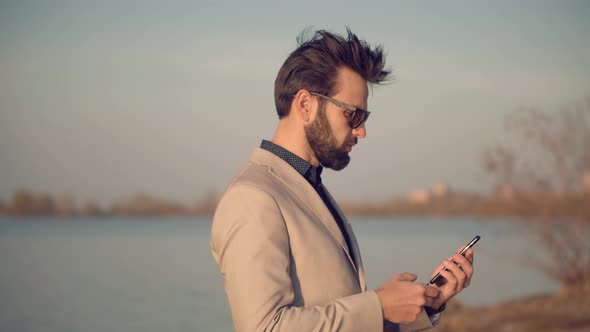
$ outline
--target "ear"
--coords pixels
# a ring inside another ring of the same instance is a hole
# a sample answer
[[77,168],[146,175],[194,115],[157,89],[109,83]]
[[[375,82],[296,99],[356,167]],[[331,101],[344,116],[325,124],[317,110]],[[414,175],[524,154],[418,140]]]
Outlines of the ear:
[[317,107],[317,103],[309,91],[305,89],[300,89],[296,94],[293,100],[291,107],[298,119],[300,119],[305,125],[309,123],[313,120],[313,112]]

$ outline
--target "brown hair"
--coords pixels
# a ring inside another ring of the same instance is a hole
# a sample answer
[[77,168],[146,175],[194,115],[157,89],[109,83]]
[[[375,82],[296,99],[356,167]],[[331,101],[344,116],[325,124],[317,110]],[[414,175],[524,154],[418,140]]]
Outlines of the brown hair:
[[388,80],[391,70],[384,69],[385,61],[382,46],[378,46],[373,49],[365,42],[361,40],[347,28],[348,38],[322,30],[318,30],[309,38],[304,37],[309,30],[304,30],[297,39],[298,48],[292,52],[282,65],[275,81],[275,104],[279,118],[286,116],[289,112],[293,98],[300,89],[306,89],[310,91],[330,96],[336,93],[335,88],[338,69],[343,66],[348,67],[356,72],[368,82],[374,84],[378,84]]

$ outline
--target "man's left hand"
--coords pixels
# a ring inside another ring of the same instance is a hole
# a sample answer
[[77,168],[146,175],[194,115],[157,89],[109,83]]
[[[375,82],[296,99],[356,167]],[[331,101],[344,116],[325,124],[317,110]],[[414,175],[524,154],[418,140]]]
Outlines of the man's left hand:
[[[431,286],[438,288],[441,292],[440,294],[434,302],[432,306],[433,309],[437,310],[445,303],[470,285],[473,274],[473,263],[474,259],[473,250],[469,249],[465,254],[465,257],[459,254],[464,245],[451,257],[443,261],[434,271],[431,276],[431,279],[437,272],[446,279],[446,283],[439,286],[433,285]],[[454,264],[451,260],[454,260]]]

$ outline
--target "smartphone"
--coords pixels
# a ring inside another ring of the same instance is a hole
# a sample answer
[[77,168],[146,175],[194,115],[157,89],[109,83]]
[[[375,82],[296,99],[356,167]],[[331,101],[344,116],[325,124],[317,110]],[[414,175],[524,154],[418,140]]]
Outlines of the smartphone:
[[[440,275],[439,271],[429,282],[429,284],[435,284],[438,286],[440,286],[446,283],[446,279]],[[473,247],[480,239],[481,237],[478,235],[476,235],[461,251],[459,254],[463,256],[465,256],[465,252],[469,249]],[[450,261],[454,262],[454,259]]]

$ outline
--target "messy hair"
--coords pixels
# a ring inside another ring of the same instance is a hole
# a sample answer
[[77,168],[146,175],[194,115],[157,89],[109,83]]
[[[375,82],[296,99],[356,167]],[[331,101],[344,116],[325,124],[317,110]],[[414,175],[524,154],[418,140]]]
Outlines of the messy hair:
[[363,79],[372,84],[378,84],[388,81],[391,71],[384,68],[385,62],[382,45],[372,48],[366,42],[361,40],[347,28],[348,38],[319,29],[308,38],[309,30],[304,30],[297,39],[298,45],[297,49],[292,52],[283,64],[278,73],[275,83],[275,104],[279,118],[286,116],[289,112],[292,101],[295,95],[300,89],[304,89],[329,96],[335,93],[338,70],[342,67],[348,67],[360,75]]

